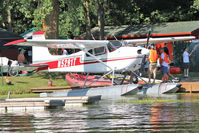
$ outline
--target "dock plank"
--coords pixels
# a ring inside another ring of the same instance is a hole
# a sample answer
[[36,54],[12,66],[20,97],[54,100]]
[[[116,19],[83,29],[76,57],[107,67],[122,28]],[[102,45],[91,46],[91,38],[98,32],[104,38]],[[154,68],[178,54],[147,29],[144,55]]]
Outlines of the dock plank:
[[31,98],[19,98],[5,99],[5,101],[9,101],[22,102],[24,101],[29,102],[35,101],[40,102],[38,101],[42,102],[40,101],[53,100],[83,100],[91,98],[97,98],[99,101],[99,98],[102,96],[98,95],[94,95],[94,96],[92,95],[90,96],[70,96],[56,97],[45,97]]
[[0,102],[0,107],[32,107],[45,106],[46,107],[50,105],[49,103],[41,102]]

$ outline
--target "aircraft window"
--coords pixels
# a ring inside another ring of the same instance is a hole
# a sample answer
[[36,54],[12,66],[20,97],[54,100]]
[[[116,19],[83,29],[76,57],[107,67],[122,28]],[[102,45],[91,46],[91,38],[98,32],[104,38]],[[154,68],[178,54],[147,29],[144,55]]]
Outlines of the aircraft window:
[[[54,48],[48,48],[50,54],[53,55],[63,55],[63,49],[61,48],[56,49]],[[64,49],[67,50],[68,55],[76,53],[80,51],[80,49]]]
[[119,41],[113,41],[109,42],[111,43],[113,47],[117,49],[121,47],[122,45],[123,44]]
[[108,42],[108,46],[107,44],[109,52],[112,52],[116,50],[116,46],[115,48],[114,45],[110,42],[109,44]]
[[49,48],[48,49],[50,54],[53,55],[62,55],[61,49]]
[[[88,52],[91,54],[93,54],[93,49],[90,49]],[[86,54],[86,56],[91,56],[87,54]]]
[[96,56],[100,55],[105,54],[105,47],[98,47],[100,48],[95,48],[94,50],[95,56]]
[[122,43],[119,41],[110,41],[107,46],[108,46],[108,48],[109,52],[113,52],[114,51],[122,46]]

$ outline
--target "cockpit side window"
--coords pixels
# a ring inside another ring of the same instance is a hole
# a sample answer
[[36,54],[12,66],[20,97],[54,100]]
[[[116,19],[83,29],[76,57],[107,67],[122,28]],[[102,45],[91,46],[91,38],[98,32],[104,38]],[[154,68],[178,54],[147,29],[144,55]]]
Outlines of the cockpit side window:
[[[105,47],[97,47],[99,48],[90,49],[88,52],[91,54],[92,54],[96,56],[106,54],[106,51]],[[89,57],[90,55],[87,54],[85,55]]]
[[[91,49],[87,51],[89,52],[87,53],[93,54],[93,49]],[[89,56],[91,55],[86,54],[86,56],[90,57]]]
[[95,57],[96,56],[105,54],[105,47],[100,47],[98,48],[94,48]]

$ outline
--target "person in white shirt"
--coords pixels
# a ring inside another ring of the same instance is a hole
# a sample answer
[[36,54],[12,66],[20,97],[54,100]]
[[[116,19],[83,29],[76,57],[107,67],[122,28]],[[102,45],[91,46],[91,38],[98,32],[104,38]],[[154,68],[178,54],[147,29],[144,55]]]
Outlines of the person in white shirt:
[[66,49],[62,48],[62,55],[68,55],[68,53]]
[[168,66],[169,62],[168,57],[163,48],[161,50],[161,68],[163,75],[162,81],[165,82],[169,81],[168,80],[168,76],[169,78],[168,73]]
[[189,77],[189,65],[190,61],[189,60],[189,56],[191,56],[192,52],[193,54],[193,49],[192,51],[189,55],[188,51],[188,48],[186,48],[183,54],[183,58],[184,68],[184,76],[185,78]]

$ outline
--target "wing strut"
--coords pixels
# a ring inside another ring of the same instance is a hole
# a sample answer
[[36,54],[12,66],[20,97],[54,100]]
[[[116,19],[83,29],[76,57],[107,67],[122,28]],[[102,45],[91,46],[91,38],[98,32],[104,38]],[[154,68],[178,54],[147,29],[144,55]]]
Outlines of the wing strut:
[[87,73],[86,78],[86,80],[84,82],[83,88],[86,88],[86,84],[88,77],[89,73]]
[[[89,84],[89,85],[87,85],[87,86],[85,85],[85,88],[93,84],[94,82],[96,82],[102,78],[113,72],[112,70],[103,75],[103,76],[100,77],[101,77],[95,80],[96,80]],[[112,77],[112,85],[113,85],[114,77]],[[85,84],[86,84],[86,83]]]
[[[110,69],[110,71],[105,74],[98,79],[94,81],[88,85],[86,87],[87,76],[88,78],[89,73],[88,73],[85,81],[84,84],[83,88],[85,88],[91,85],[95,82],[96,82],[107,75],[111,73],[113,73],[113,76],[114,74],[114,72],[115,70],[111,68],[111,67],[107,65],[101,60],[96,58],[97,57],[87,51],[85,48],[79,47],[79,48],[87,54],[92,57],[96,60],[100,62],[100,63],[104,65]],[[112,78],[112,86],[114,82],[114,76]]]
[[142,78],[140,78],[142,77],[137,74],[135,74],[137,73],[131,70],[131,72],[143,81],[147,84],[149,84]]
[[96,58],[96,56],[95,56],[87,51],[88,50],[82,49],[83,52],[84,50],[84,52],[92,57],[98,61],[102,64],[109,68],[112,72],[113,70],[111,67],[107,65],[102,61],[101,60]]

